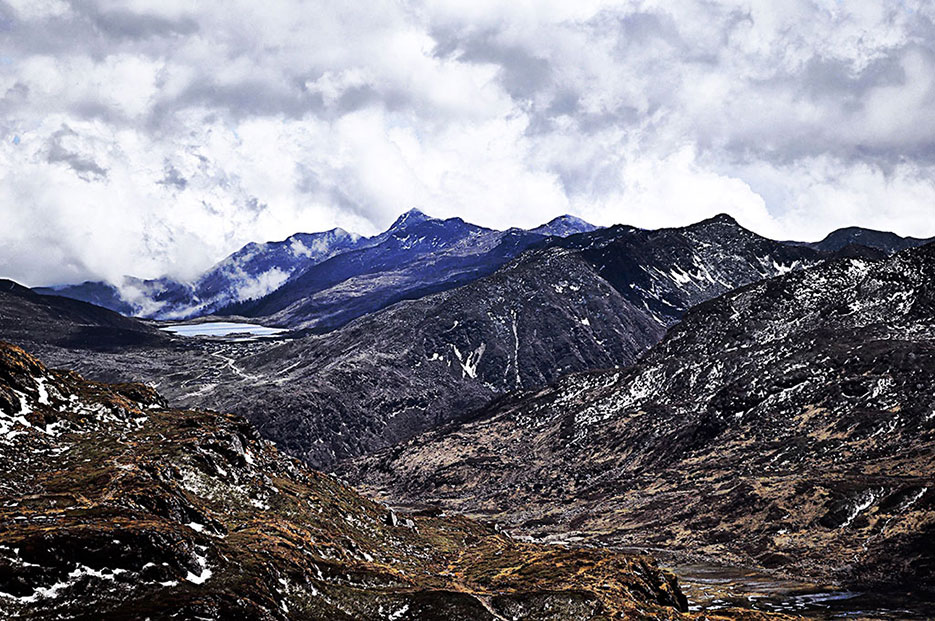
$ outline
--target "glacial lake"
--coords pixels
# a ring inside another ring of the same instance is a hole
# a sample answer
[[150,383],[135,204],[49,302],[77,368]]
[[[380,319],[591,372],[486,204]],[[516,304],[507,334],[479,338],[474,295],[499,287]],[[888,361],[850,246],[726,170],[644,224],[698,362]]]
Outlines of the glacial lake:
[[189,337],[205,336],[222,337],[234,334],[240,335],[247,334],[254,336],[271,336],[288,331],[284,329],[263,326],[257,324],[226,322],[204,322],[206,323],[167,325],[159,329],[182,336]]

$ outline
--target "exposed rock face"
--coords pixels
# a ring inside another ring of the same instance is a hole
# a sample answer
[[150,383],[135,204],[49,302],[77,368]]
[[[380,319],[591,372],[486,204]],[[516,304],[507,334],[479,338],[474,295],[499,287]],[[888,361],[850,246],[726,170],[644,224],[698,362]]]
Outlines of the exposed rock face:
[[[292,341],[238,359],[234,364],[249,377],[203,378],[214,386],[208,394],[195,394],[180,400],[243,413],[256,423],[264,436],[273,439],[288,452],[318,466],[328,466],[337,459],[367,453],[464,416],[498,394],[518,388],[546,385],[564,372],[629,363],[661,337],[664,329],[641,309],[629,303],[576,254],[558,249],[527,255],[490,276],[457,289],[406,302],[358,320],[332,333]],[[183,389],[195,393],[199,384],[191,381]]]
[[347,477],[367,484],[374,493],[418,503],[434,503],[492,517],[532,534],[619,544],[677,548],[731,561],[856,585],[899,588],[931,588],[935,560],[935,282],[935,244],[876,261],[849,258],[741,288],[697,307],[636,365],[624,370],[571,375],[540,391],[514,394],[495,403],[470,422],[436,430],[346,468]]
[[689,619],[676,581],[647,558],[596,550],[522,544],[466,518],[420,516],[387,520],[387,509],[354,493],[331,477],[307,470],[260,439],[248,423],[239,417],[209,412],[168,410],[154,390],[140,385],[105,385],[87,382],[72,372],[51,371],[18,348],[0,343],[0,543],[0,615],[7,619],[93,618],[100,619],[432,619]]

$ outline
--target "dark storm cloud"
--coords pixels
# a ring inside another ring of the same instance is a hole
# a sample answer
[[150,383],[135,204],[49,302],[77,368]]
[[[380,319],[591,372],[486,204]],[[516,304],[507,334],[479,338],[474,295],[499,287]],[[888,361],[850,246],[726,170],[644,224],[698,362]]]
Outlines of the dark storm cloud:
[[814,100],[827,100],[840,102],[847,106],[852,106],[858,103],[869,90],[883,86],[898,86],[906,83],[906,74],[896,55],[889,55],[870,61],[864,68],[855,68],[852,64],[836,58],[825,58],[818,56],[809,59],[799,74],[786,76],[787,81],[801,81],[803,94]]
[[463,62],[476,63],[491,63],[497,65],[500,71],[499,80],[510,96],[516,99],[528,99],[551,85],[552,72],[550,63],[544,58],[536,56],[528,50],[516,45],[506,44],[499,39],[499,32],[493,29],[475,33],[463,33],[446,30],[439,30],[431,33],[436,43],[434,53],[440,57],[453,57]]

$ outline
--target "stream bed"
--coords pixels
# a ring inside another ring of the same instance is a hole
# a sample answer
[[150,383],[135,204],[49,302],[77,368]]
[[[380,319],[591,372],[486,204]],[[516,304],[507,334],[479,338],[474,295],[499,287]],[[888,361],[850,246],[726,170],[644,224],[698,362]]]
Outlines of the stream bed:
[[817,619],[859,619],[890,620],[935,619],[935,603],[915,600],[906,596],[826,589],[810,583],[780,579],[770,575],[745,569],[697,564],[676,565],[665,566],[678,576],[680,584],[690,603],[690,610],[714,612],[731,607],[748,608],[762,611],[795,614]]

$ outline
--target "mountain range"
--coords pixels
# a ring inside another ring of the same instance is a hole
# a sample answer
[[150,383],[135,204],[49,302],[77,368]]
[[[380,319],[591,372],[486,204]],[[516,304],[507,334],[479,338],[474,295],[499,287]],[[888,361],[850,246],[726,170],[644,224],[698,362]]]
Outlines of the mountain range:
[[119,285],[98,281],[90,281],[75,285],[63,285],[35,288],[37,293],[67,297],[92,303],[127,315],[164,319],[180,319],[211,313],[231,304],[263,296],[279,287],[295,273],[343,251],[366,245],[369,240],[337,228],[325,232],[309,234],[299,233],[279,242],[251,243],[229,256],[209,270],[192,283],[184,283],[168,278],[146,280],[126,276]]
[[[515,534],[565,546],[630,547],[876,592],[923,583],[932,575],[932,411],[933,249],[925,240],[862,229],[842,229],[815,243],[775,241],[759,236],[724,214],[686,227],[650,230],[620,225],[600,229],[566,215],[536,229],[498,231],[409,211],[382,234],[367,239],[337,230],[244,247],[193,283],[130,280],[138,295],[101,284],[36,291],[0,280],[0,338],[20,344],[55,365],[116,386],[110,388],[43,369],[44,382],[66,381],[78,399],[143,381],[150,406],[166,414],[149,436],[132,435],[148,474],[159,463],[214,461],[200,434],[229,445],[228,425],[271,441],[302,465],[277,453],[259,479],[232,463],[217,463],[233,480],[193,490],[159,477],[129,480],[135,490],[154,488],[159,505],[215,503],[208,489],[227,496],[242,488],[268,494],[267,482],[312,467],[335,471],[375,499],[427,518],[445,510],[499,523]],[[463,618],[479,604],[493,619],[558,606],[558,619],[600,610],[641,610],[652,599],[676,619],[684,603],[656,568],[639,572],[629,559],[610,564],[656,585],[624,604],[595,595],[584,571],[585,605],[559,594],[532,604],[496,604],[489,585],[465,568],[439,589],[467,580],[472,596],[451,618]],[[395,555],[389,564],[412,567],[430,556],[407,556],[394,547],[439,546],[430,563],[462,566],[449,555],[459,537],[476,541],[482,553],[505,554],[503,535],[461,518],[416,528],[427,540],[380,539]],[[218,543],[211,553],[232,561],[223,573],[246,572],[253,584],[246,599],[259,618],[287,618],[327,589],[314,581],[296,598],[253,573],[254,564]],[[49,399],[13,381],[4,433],[47,428],[62,416],[88,416]],[[249,321],[291,329],[275,336],[192,337],[169,334],[161,321],[115,313]],[[272,518],[290,532],[334,533],[333,527],[291,508]],[[332,500],[364,523],[387,509],[330,486]],[[116,450],[129,432],[122,421],[107,419],[86,440]],[[15,444],[0,448],[0,457],[32,477],[39,462],[23,461]],[[316,615],[365,615],[335,594]],[[211,594],[208,617],[217,617],[242,586]],[[215,523],[224,512],[254,521],[253,507],[211,504]],[[431,610],[420,595],[377,610]],[[352,556],[368,535],[356,530],[338,545]],[[40,595],[60,583],[84,586],[84,569],[79,581],[29,582]],[[154,438],[161,434],[186,447],[168,456]],[[114,311],[57,294],[109,299]],[[138,519],[133,501],[119,500],[121,520]],[[274,554],[269,575],[281,575],[280,563],[312,567]],[[259,551],[279,544],[265,535],[249,544]],[[407,594],[430,585],[406,574]],[[304,489],[299,494],[321,494],[300,476]],[[110,491],[118,499],[133,491],[118,486]],[[154,389],[181,411],[169,411]],[[293,538],[284,545],[297,550],[306,545]],[[125,601],[142,602],[138,589]]]
[[[654,233],[620,225],[595,233],[599,228],[572,216],[561,216],[533,230],[511,229],[499,231],[471,225],[458,218],[438,220],[415,209],[402,214],[384,233],[368,238],[339,229],[316,233],[298,233],[280,242],[250,243],[208,270],[191,284],[166,277],[146,280],[126,276],[118,285],[101,281],[34,288],[37,293],[78,299],[131,316],[168,320],[213,315],[259,318],[269,325],[325,332],[401,300],[417,298],[456,287],[493,272],[529,248],[538,245],[563,245],[584,251],[610,281],[618,280],[626,287],[652,287],[657,275],[643,273],[638,259],[628,264],[603,263],[600,254],[607,246],[632,244],[630,256],[637,250],[664,252],[668,228]],[[789,268],[819,256],[846,253],[849,248],[874,249],[887,254],[929,241],[853,227],[835,231],[818,243],[786,242],[783,255],[775,265],[720,265],[713,256],[698,256],[698,261],[728,274],[720,292],[728,290],[738,267],[750,280],[752,271],[762,275]],[[686,310],[682,304],[704,298],[704,294],[668,306],[673,300],[655,301],[656,312],[666,316]],[[719,274],[690,273],[698,268],[683,256],[681,262],[688,266],[680,279],[710,280],[716,287]],[[582,233],[595,234],[565,243],[558,240]],[[667,259],[656,255],[651,263]],[[765,245],[777,243],[760,238]],[[764,246],[763,258],[771,251]]]
[[[317,264],[258,304],[270,304],[301,292],[312,279],[322,277],[338,284],[324,289],[333,299],[329,308],[346,309],[353,306],[334,291],[353,291],[357,300],[383,299],[387,290],[398,296],[438,288],[440,281],[483,259],[486,271],[512,253],[500,252],[505,240],[514,251],[537,239],[536,245],[495,272],[452,288],[370,313],[324,334],[310,333],[286,340],[210,343],[180,339],[142,356],[138,351],[102,356],[28,343],[50,360],[110,381],[142,380],[158,384],[167,397],[182,405],[232,411],[245,416],[286,451],[316,467],[329,467],[338,460],[372,452],[444,423],[462,420],[493,398],[509,391],[547,385],[564,373],[631,364],[693,305],[745,284],[818,263],[837,254],[770,240],[746,230],[724,215],[686,227],[651,231],[622,226],[581,232],[565,238],[546,238],[518,231],[496,232],[452,220],[436,220],[408,211],[371,247],[341,254]],[[875,257],[883,253],[863,246],[847,250]],[[297,303],[310,305],[315,293]]]
[[145,280],[126,276],[119,285],[99,281],[35,288],[37,293],[70,297],[108,308],[126,315],[167,320],[183,319],[212,314],[232,314],[266,318],[269,323],[295,328],[330,329],[402,299],[418,297],[429,292],[447,289],[491,272],[529,246],[549,236],[591,231],[597,228],[573,216],[561,216],[533,230],[494,231],[466,223],[460,219],[437,220],[413,209],[400,216],[387,231],[370,238],[336,229],[319,233],[298,233],[280,242],[250,243],[210,269],[193,282],[186,283],[167,278]]

